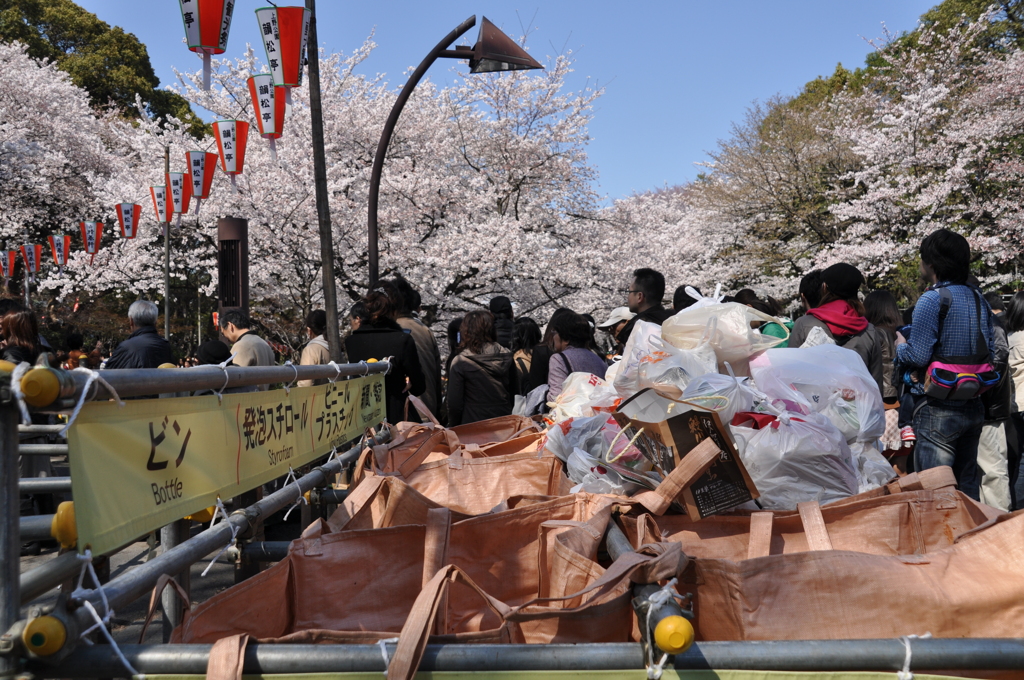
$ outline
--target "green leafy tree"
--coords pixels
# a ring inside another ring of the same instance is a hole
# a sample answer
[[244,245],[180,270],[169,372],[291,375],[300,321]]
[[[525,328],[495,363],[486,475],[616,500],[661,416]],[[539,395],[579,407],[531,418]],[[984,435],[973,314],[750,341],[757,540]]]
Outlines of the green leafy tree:
[[112,27],[70,0],[0,0],[0,42],[18,41],[27,45],[30,56],[55,62],[60,69],[68,73],[73,83],[88,91],[93,106],[104,107],[112,104],[126,114],[134,110],[138,94],[151,115],[160,118],[170,115],[187,122],[193,135],[200,137],[207,132],[207,125],[193,113],[187,100],[175,93],[158,89],[160,82],[153,69],[145,45],[134,36],[118,27]]

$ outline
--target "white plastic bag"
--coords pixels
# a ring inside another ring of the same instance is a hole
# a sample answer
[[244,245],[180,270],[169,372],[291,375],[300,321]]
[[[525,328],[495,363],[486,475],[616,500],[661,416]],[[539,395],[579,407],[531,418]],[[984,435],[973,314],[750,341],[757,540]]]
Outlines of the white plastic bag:
[[750,385],[748,379],[715,373],[708,373],[690,382],[683,394],[681,400],[717,412],[724,425],[729,425],[737,413],[757,410],[755,404],[766,401],[767,397]]
[[600,412],[610,413],[620,402],[618,394],[609,383],[589,372],[576,372],[570,374],[564,382],[562,391],[554,401],[548,403],[551,408],[548,418],[556,424],[569,418],[593,416]]
[[716,354],[718,362],[730,362],[738,374],[745,374],[747,364],[752,357],[760,352],[779,345],[784,339],[766,335],[751,327],[751,322],[778,322],[775,318],[739,303],[719,303],[700,307],[694,306],[685,309],[665,321],[662,326],[661,336],[668,343],[681,349],[692,349],[700,344],[710,322],[715,319],[709,341]]
[[805,415],[783,413],[777,416],[762,415],[760,429],[756,428],[756,421],[730,426],[742,460],[760,494],[758,501],[763,508],[774,510],[794,510],[798,503],[815,500],[822,504],[848,497],[859,491],[858,478],[850,449],[842,434],[824,417],[816,413]]
[[621,361],[614,365],[614,388],[621,397],[626,398],[639,391],[639,370],[641,361],[651,353],[653,349],[650,342],[651,338],[661,338],[662,327],[655,323],[638,321],[634,326],[624,348]]
[[567,472],[570,479],[578,484],[571,489],[571,493],[584,492],[627,496],[640,489],[639,485],[625,480],[615,471],[601,461],[580,448],[574,448],[567,461]]
[[853,442],[849,444],[856,468],[859,486],[858,493],[862,493],[877,488],[890,482],[897,476],[891,463],[883,456],[873,442]]
[[692,299],[696,301],[686,309],[692,309],[721,303],[724,296],[722,292],[722,283],[716,285],[714,293],[710,296],[704,296],[695,289],[689,286],[684,287],[685,293]]
[[637,384],[638,389],[653,388],[660,394],[672,398],[679,398],[692,380],[700,376],[717,371],[716,353],[706,341],[693,349],[685,350],[677,348],[665,342],[660,336],[652,336],[647,339],[651,352],[640,359]]
[[836,344],[834,338],[830,335],[820,326],[814,326],[809,332],[804,342],[801,346],[803,348],[807,348],[825,344]]
[[[821,412],[846,434],[847,440],[873,442],[884,434],[885,422],[883,401],[876,383],[868,371],[859,355],[851,350],[830,344],[806,348],[769,349],[751,363],[751,371],[758,388],[774,399],[783,401],[787,410],[805,413]],[[838,392],[842,397],[834,396]]]

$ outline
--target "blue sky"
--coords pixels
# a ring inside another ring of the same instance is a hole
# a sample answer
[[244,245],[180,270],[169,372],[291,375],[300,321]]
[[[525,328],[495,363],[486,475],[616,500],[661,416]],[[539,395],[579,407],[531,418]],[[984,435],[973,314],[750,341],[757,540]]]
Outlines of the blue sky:
[[[911,30],[936,0],[736,0],[730,3],[686,0],[637,0],[633,2],[552,0],[542,3],[446,0],[434,3],[411,0],[366,2],[347,0],[317,0],[319,41],[329,51],[353,52],[373,30],[377,48],[362,67],[367,74],[384,73],[395,88],[402,86],[406,69],[416,65],[443,36],[471,14],[484,15],[515,38],[528,31],[527,47],[539,61],[571,49],[577,64],[570,88],[577,89],[589,82],[606,88],[591,125],[590,159],[600,172],[599,190],[606,200],[692,180],[700,169],[696,167],[742,117],[751,102],[780,94],[795,94],[808,79],[832,73],[838,61],[850,68],[861,65],[871,48],[864,39],[882,36],[884,23],[892,32]],[[76,0],[109,24],[120,26],[144,42],[162,85],[174,82],[173,68],[196,71],[202,64],[182,43],[184,34],[178,0]],[[269,4],[261,0],[237,0],[228,47],[228,56],[241,56],[247,42],[259,45],[254,9]],[[437,62],[427,76],[438,83],[452,80],[452,61]],[[476,28],[467,35],[475,41]]]

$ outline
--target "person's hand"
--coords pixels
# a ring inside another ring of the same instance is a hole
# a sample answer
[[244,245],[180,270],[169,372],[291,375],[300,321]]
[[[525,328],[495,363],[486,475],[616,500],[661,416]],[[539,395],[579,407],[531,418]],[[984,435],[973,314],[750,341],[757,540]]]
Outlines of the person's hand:
[[906,344],[907,341],[902,334],[903,333],[897,332],[896,335],[895,344],[898,346],[904,344]]

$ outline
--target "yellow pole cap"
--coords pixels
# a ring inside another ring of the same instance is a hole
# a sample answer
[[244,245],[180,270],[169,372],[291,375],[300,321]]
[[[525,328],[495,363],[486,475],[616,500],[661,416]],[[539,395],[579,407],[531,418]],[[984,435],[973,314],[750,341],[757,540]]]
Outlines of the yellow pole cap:
[[4,360],[0,360],[0,372],[8,373],[12,373],[16,367],[14,363]]
[[22,639],[25,646],[30,652],[38,656],[50,656],[61,650],[67,639],[67,632],[63,623],[54,616],[40,616],[29,621],[23,630]]
[[21,380],[21,388],[25,402],[34,407],[45,407],[51,405],[58,397],[60,393],[60,382],[56,375],[51,369],[43,367],[36,367],[27,371]]
[[378,362],[378,360],[374,358],[371,358],[366,360],[367,363],[374,363]]
[[213,518],[216,511],[216,506],[211,506],[185,517],[185,519],[201,523],[209,523]]
[[168,362],[164,362],[166,363],[161,364],[156,368],[160,369],[175,368],[179,367],[176,364]]
[[62,548],[69,549],[75,547],[77,543],[77,529],[76,525],[74,505],[73,501],[64,501],[59,504],[51,523],[51,536],[59,542]]
[[685,618],[681,616],[667,616],[658,623],[654,632],[655,643],[663,652],[674,655],[682,653],[689,649],[695,638],[695,633],[691,623]]

